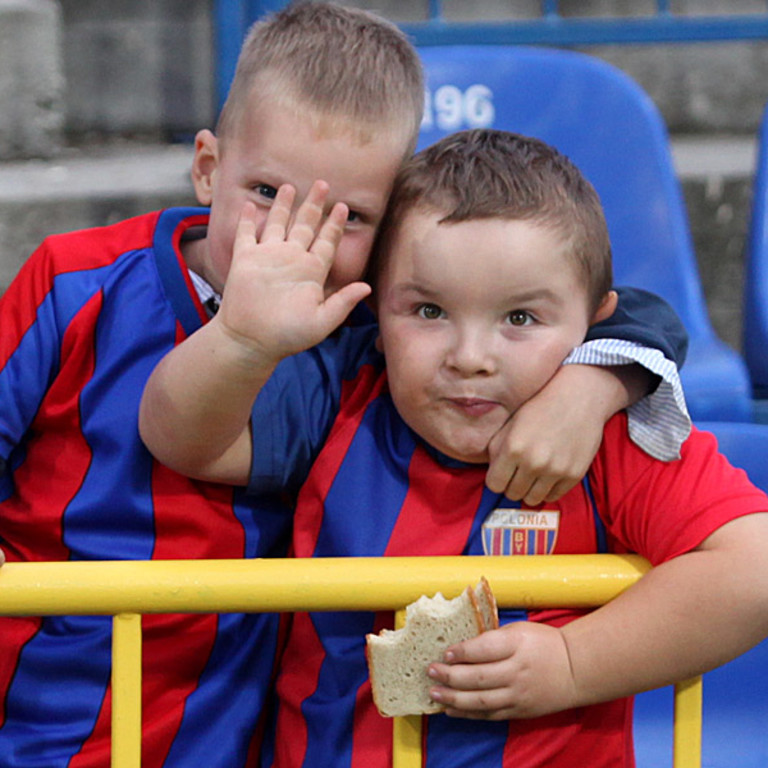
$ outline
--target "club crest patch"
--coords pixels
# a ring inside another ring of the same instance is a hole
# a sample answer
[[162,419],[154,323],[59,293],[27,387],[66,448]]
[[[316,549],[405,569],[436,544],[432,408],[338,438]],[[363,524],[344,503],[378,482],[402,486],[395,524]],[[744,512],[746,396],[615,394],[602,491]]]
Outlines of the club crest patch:
[[540,555],[553,554],[559,530],[560,510],[539,510],[504,508],[498,508],[487,517],[482,527],[483,550],[485,555]]

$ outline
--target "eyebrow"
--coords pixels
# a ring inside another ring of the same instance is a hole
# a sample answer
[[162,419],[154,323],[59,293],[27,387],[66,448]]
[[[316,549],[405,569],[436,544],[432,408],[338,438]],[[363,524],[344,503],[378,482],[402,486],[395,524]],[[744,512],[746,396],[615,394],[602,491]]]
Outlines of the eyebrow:
[[510,303],[522,303],[524,304],[542,300],[554,301],[558,304],[562,303],[562,298],[558,294],[547,287],[542,288],[521,293],[511,295],[509,299]]
[[[504,302],[510,305],[521,304],[529,304],[538,301],[551,301],[560,305],[563,298],[547,287],[542,288],[509,295]],[[396,285],[394,290],[399,294],[415,293],[424,298],[432,298],[439,297],[440,293],[439,290],[433,289],[426,285],[412,281]]]

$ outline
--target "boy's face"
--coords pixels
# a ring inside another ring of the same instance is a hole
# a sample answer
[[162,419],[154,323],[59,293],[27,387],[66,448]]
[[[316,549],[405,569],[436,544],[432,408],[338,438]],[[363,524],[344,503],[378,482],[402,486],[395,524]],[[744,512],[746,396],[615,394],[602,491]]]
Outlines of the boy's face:
[[[378,315],[392,399],[407,424],[431,445],[452,458],[475,463],[488,462],[487,444],[508,418],[550,379],[569,352],[583,340],[591,320],[586,289],[559,235],[532,222],[489,219],[438,225],[439,215],[413,211],[400,226],[378,281]],[[610,316],[613,306],[598,311]]]
[[314,181],[323,180],[329,184],[328,209],[336,202],[345,202],[350,208],[349,222],[327,282],[328,293],[359,278],[364,272],[374,236],[384,211],[394,177],[403,159],[406,144],[384,129],[372,142],[363,145],[351,131],[337,125],[320,132],[313,127],[307,114],[266,99],[240,116],[236,129],[222,141],[208,131],[201,131],[196,139],[193,179],[199,203],[212,206],[205,248],[199,250],[198,263],[189,263],[217,290],[222,291],[229,270],[236,227],[244,202],[253,200],[260,214],[260,232],[276,191],[281,184],[289,183],[297,189],[297,200],[303,199]]

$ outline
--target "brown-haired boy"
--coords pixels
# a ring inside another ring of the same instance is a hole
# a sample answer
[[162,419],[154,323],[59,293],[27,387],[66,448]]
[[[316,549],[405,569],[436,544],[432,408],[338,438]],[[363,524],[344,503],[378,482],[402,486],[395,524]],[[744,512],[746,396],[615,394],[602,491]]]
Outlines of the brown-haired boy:
[[[329,296],[324,287],[348,209],[338,204],[323,222],[326,185],[319,183],[293,215],[293,189],[282,187],[258,244],[251,212],[246,208],[236,243],[232,293],[226,295],[213,354],[209,375],[227,403],[214,427],[233,431],[250,417],[253,433],[221,454],[217,470],[252,459],[251,492],[301,485],[294,517],[293,549],[298,557],[505,554],[511,556],[636,551],[657,566],[612,603],[591,611],[512,611],[503,627],[448,649],[444,663],[431,665],[432,694],[452,718],[431,716],[425,736],[426,768],[633,767],[631,694],[700,673],[737,655],[768,634],[768,498],[718,454],[713,436],[693,430],[678,462],[664,463],[645,454],[629,438],[626,412],[611,418],[585,480],[559,499],[537,506],[535,514],[484,486],[489,443],[502,425],[549,381],[592,324],[608,316],[615,307],[607,229],[596,192],[569,161],[542,142],[497,131],[470,131],[443,140],[407,163],[397,178],[371,267],[378,328],[347,328],[318,345],[370,289],[356,282]],[[380,768],[391,766],[391,724],[374,712],[365,662],[365,635],[391,624],[391,616],[356,612],[295,615],[277,682],[278,707],[274,767],[356,765]],[[154,446],[166,440],[169,422],[158,406],[171,391],[201,397],[188,383],[201,358],[184,356],[182,345],[169,356],[147,387],[144,433]],[[166,448],[184,457],[184,444]]]
[[[296,5],[255,27],[248,40],[217,133],[203,130],[196,137],[192,174],[198,201],[211,209],[168,209],[104,228],[49,238],[25,265],[0,302],[0,541],[9,561],[260,557],[283,553],[291,522],[278,494],[250,499],[239,489],[191,481],[154,462],[139,440],[136,417],[144,381],[163,355],[207,323],[208,309],[227,284],[236,224],[244,203],[252,204],[259,231],[280,185],[291,184],[304,195],[318,176],[330,184],[327,204],[341,199],[350,206],[328,291],[360,278],[396,172],[414,146],[423,100],[422,76],[416,51],[393,25],[364,12],[320,3]],[[246,765],[273,662],[277,628],[275,617],[234,615],[148,616],[144,618],[144,766]],[[3,652],[0,656],[0,752],[16,765],[107,765],[110,723],[110,621],[106,616],[2,619]],[[621,404],[626,392],[609,383],[609,400]],[[600,427],[603,403],[587,420]],[[590,408],[597,388],[590,386],[585,408]]]

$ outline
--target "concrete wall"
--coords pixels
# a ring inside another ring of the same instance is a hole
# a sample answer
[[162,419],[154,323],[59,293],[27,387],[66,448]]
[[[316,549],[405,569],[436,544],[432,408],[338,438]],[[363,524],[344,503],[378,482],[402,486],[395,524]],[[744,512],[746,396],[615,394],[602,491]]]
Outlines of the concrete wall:
[[[213,0],[0,0],[0,292],[44,233],[102,224],[164,205],[193,202],[186,175],[187,159],[183,149],[167,145],[169,140],[189,139],[197,129],[215,122]],[[743,253],[749,215],[755,138],[768,94],[768,41],[762,42],[615,46],[585,49],[620,67],[637,80],[659,106],[677,145],[702,140],[679,166],[704,287],[715,329],[735,348],[740,344]],[[537,16],[541,0],[442,0],[447,17],[458,20]],[[428,0],[341,0],[348,5],[373,9],[398,22],[425,19]],[[563,15],[641,10],[652,13],[654,0],[560,0]],[[765,0],[675,0],[674,12],[763,12]],[[42,170],[59,180],[85,177],[83,181],[53,184],[43,200],[28,184],[52,184],[35,174],[36,160],[25,166],[19,158],[44,157]],[[168,162],[174,163],[174,182],[151,185],[152,172]],[[136,185],[113,170],[122,161]],[[722,148],[731,140],[739,143],[736,154]],[[81,169],[90,159],[95,163],[87,173]],[[106,181],[91,184],[100,173]]]
[[79,140],[91,133],[107,133],[164,136],[189,133],[210,123],[213,115],[213,56],[210,0],[59,0],[62,12],[64,47],[63,60],[66,85],[66,127],[70,137]]
[[59,148],[64,122],[64,84],[61,61],[61,32],[60,9],[55,0],[0,0],[0,159],[15,157],[49,157]]

